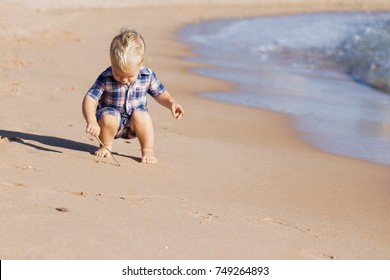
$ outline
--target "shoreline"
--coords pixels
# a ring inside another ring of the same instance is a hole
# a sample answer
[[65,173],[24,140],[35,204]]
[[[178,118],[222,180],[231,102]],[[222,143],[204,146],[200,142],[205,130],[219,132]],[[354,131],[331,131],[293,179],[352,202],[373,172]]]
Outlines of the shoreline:
[[[216,93],[208,91],[198,94],[202,97],[232,104],[237,104],[281,113],[292,119],[294,123],[293,128],[302,134],[300,138],[316,148],[330,153],[368,161],[386,166],[390,164],[384,154],[388,147],[384,143],[386,135],[386,113],[385,105],[387,96],[380,97],[385,93],[354,80],[338,66],[321,64],[330,59],[329,55],[318,55],[318,61],[312,62],[315,68],[310,70],[309,62],[300,60],[292,54],[292,58],[284,57],[278,60],[278,51],[272,52],[265,51],[265,56],[271,56],[260,63],[256,54],[252,53],[251,49],[271,43],[259,41],[255,44],[252,38],[249,42],[242,25],[248,27],[248,22],[254,23],[264,21],[261,16],[255,19],[228,19],[209,21],[193,24],[180,29],[178,34],[179,40],[189,44],[197,56],[188,60],[201,63],[208,63],[213,66],[190,69],[192,73],[235,83],[236,90],[230,90]],[[310,20],[316,17],[321,21],[331,18],[343,22],[344,18],[348,18],[348,13],[353,19],[358,16],[360,20],[369,16],[358,12],[338,13],[321,13],[315,16],[310,16]],[[315,91],[318,86],[329,93],[336,92],[351,100],[355,106],[347,106],[335,95],[332,100]],[[238,45],[234,42],[227,49],[223,46],[229,41],[224,35],[229,34],[235,37],[240,36],[236,28],[240,28],[244,41]],[[319,110],[325,122],[334,123],[321,131],[310,118],[320,118],[314,110]],[[272,17],[265,19],[269,23],[268,30],[275,28],[280,35],[280,28],[276,22],[286,18],[276,16],[272,22]],[[298,63],[300,69],[309,68],[304,72],[300,72],[294,67],[282,67],[284,59],[290,64]],[[333,119],[334,114],[338,116],[348,114],[353,115],[357,118],[350,120],[335,117],[341,122],[336,123]],[[364,110],[379,114],[382,118],[377,119],[364,114]],[[364,124],[371,131],[369,135],[357,129]],[[360,106],[360,101],[363,102],[371,95],[370,103],[375,105]],[[264,31],[266,39],[270,35],[259,25],[255,26],[258,33]],[[284,79],[293,80],[287,86],[282,84],[275,86]],[[283,39],[274,34],[275,41],[288,40],[288,35]],[[297,93],[289,95],[283,92],[290,89]],[[301,106],[294,101],[302,96],[306,96],[300,102]],[[307,30],[297,29],[311,37]],[[224,58],[232,56],[232,61],[228,62]],[[291,22],[294,26],[294,17],[289,16]],[[209,35],[214,31],[217,39]],[[368,118],[372,123],[372,127],[368,127]],[[376,147],[368,151],[363,147]],[[327,76],[337,77],[337,81]],[[266,91],[259,93],[258,88]],[[310,87],[310,94],[305,90]],[[287,47],[286,43],[279,47]],[[327,112],[331,107],[333,112]],[[252,73],[245,69],[252,69]],[[355,116],[359,111],[361,115]],[[304,48],[299,51],[309,50]],[[236,54],[231,48],[235,48]],[[316,102],[317,98],[322,102]]]
[[[387,213],[390,209],[388,196],[389,168],[318,151],[302,141],[291,127],[290,119],[277,113],[217,102],[200,97],[197,93],[207,90],[220,91],[235,87],[230,83],[192,74],[188,69],[200,64],[185,61],[182,57],[191,56],[190,47],[176,40],[176,29],[190,22],[230,16],[257,16],[259,6],[197,6],[179,6],[143,9],[84,9],[80,11],[64,11],[26,12],[25,20],[31,22],[32,33],[25,32],[21,23],[13,25],[11,17],[7,17],[9,32],[1,38],[0,43],[8,43],[0,69],[4,75],[0,80],[3,101],[0,105],[0,136],[9,135],[10,142],[0,142],[0,206],[3,225],[0,229],[0,240],[3,245],[0,259],[390,259]],[[135,14],[130,23],[144,35],[148,49],[145,64],[151,67],[186,111],[186,117],[179,122],[172,120],[168,111],[150,100],[149,107],[156,129],[156,150],[160,163],[152,168],[139,163],[138,142],[116,141],[114,149],[123,168],[118,168],[108,159],[98,159],[87,152],[98,144],[85,135],[80,106],[85,91],[108,62],[107,48],[113,34],[129,22],[129,16]],[[304,7],[284,8],[272,6],[265,14],[289,13],[308,10]],[[68,212],[55,211],[64,206]],[[21,107],[19,100],[22,96],[24,101]],[[20,78],[21,71],[28,74]],[[107,20],[117,18],[115,23]]]

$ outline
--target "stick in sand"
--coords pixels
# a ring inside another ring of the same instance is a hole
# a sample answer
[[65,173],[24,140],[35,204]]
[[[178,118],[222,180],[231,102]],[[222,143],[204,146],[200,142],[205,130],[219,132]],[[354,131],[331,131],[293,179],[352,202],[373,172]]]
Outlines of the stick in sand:
[[100,139],[96,136],[94,137],[99,141],[100,145],[101,145],[109,152],[111,156],[115,161],[120,168],[121,165],[115,158],[109,148],[102,143]]

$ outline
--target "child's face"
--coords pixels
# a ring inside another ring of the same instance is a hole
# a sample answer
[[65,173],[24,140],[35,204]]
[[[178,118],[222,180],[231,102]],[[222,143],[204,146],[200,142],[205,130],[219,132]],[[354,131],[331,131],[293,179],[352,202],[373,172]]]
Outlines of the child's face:
[[125,71],[124,71],[120,68],[114,65],[112,65],[112,71],[114,79],[119,82],[126,84],[132,83],[136,81],[138,76],[141,65],[137,66],[134,66]]

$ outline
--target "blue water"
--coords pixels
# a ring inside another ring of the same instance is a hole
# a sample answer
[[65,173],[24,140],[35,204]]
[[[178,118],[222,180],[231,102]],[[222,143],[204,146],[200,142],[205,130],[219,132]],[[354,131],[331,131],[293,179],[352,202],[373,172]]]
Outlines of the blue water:
[[238,91],[219,93],[208,92],[201,96],[226,102],[272,110],[288,114],[294,118],[295,128],[301,132],[305,140],[325,151],[367,160],[390,166],[390,94],[385,92],[390,90],[390,13],[327,13],[268,17],[233,20],[214,20],[186,26],[178,32],[181,39],[192,46],[192,50],[198,57],[188,59],[217,66],[212,68],[197,68],[192,70],[196,73],[237,83]]

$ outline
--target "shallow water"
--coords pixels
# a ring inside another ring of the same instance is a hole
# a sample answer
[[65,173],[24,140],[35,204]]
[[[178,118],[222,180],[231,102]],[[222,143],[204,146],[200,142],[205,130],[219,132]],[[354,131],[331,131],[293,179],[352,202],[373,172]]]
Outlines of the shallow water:
[[[188,26],[179,31],[179,36],[186,42],[191,44],[195,53],[200,55],[195,60],[218,66],[212,69],[192,69],[197,73],[236,82],[239,88],[239,92],[214,93],[210,92],[201,94],[202,96],[228,102],[272,110],[289,114],[295,118],[295,128],[302,132],[305,140],[326,151],[368,160],[390,166],[390,95],[355,81],[371,82],[366,77],[373,79],[378,75],[390,80],[390,61],[382,58],[390,56],[390,44],[386,44],[387,37],[382,35],[390,32],[390,13],[374,14],[354,13],[319,14],[267,17],[239,20],[217,20]],[[371,69],[372,65],[382,65],[373,67],[381,70],[374,73]],[[372,41],[366,40],[367,33]],[[375,37],[374,32],[381,35]],[[364,45],[368,41],[372,43]]]

